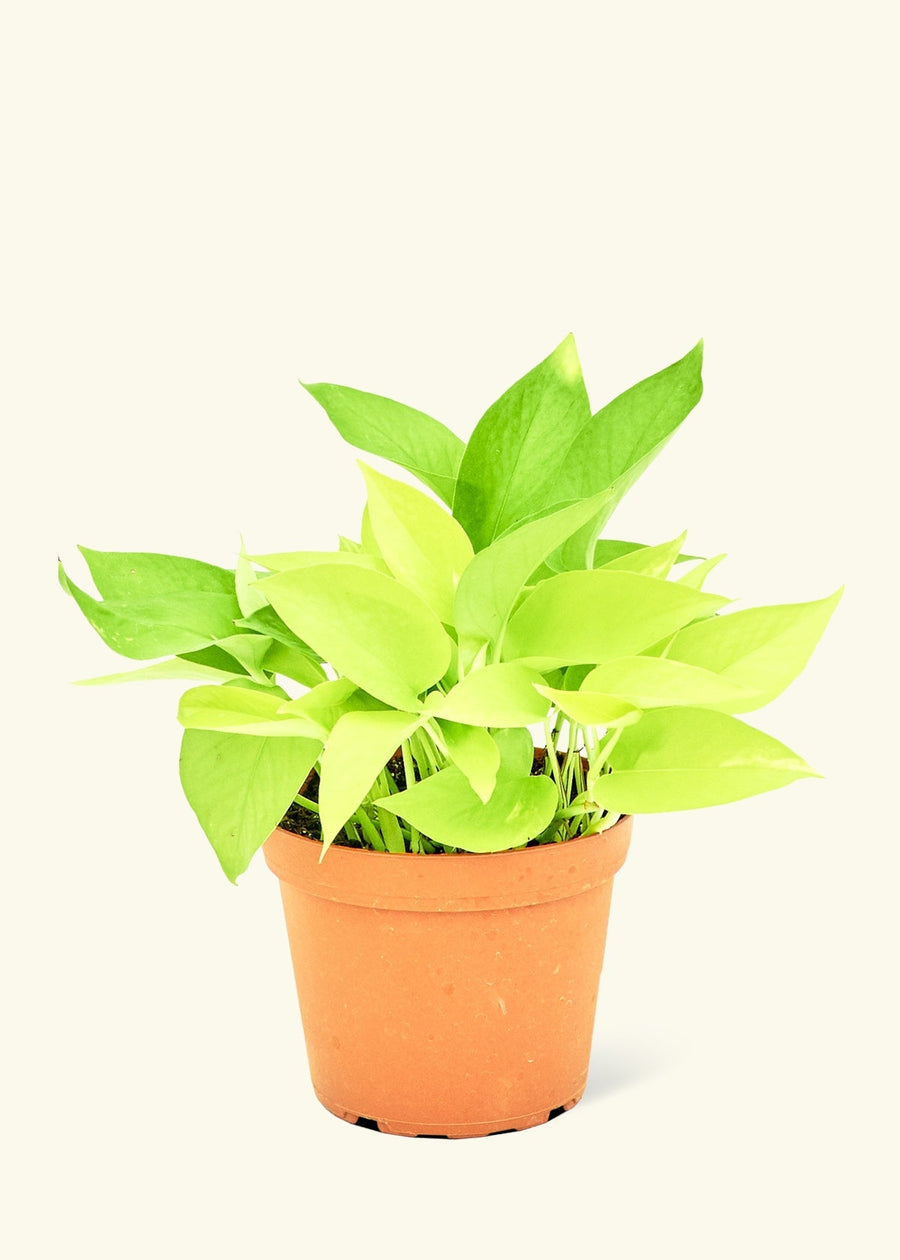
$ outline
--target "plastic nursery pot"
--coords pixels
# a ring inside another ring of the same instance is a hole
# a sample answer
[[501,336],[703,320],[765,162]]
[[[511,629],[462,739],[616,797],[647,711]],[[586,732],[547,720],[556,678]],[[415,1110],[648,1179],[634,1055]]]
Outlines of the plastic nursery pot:
[[320,864],[321,843],[278,828],[264,844],[265,859],[280,883],[313,1085],[321,1104],[340,1118],[393,1134],[468,1137],[532,1127],[575,1105],[585,1088],[614,874],[625,860],[633,821],[628,816],[603,833],[563,842],[492,854],[395,855],[334,845]]

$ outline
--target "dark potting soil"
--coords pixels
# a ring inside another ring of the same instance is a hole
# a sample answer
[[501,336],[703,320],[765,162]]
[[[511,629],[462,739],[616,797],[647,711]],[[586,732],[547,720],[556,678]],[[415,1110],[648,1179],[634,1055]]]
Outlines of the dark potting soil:
[[[279,826],[285,830],[317,840],[321,840],[320,816],[297,802],[292,802]],[[398,791],[405,790],[406,780],[402,757],[396,755],[387,763],[387,769],[397,786]],[[319,798],[319,776],[314,770],[299,793],[316,803]],[[335,842],[350,847],[366,847],[357,845],[342,831]]]

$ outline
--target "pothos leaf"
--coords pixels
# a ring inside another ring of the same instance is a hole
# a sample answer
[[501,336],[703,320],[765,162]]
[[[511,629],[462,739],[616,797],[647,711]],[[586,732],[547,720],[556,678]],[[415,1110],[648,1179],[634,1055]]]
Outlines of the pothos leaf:
[[420,411],[381,396],[337,385],[321,383],[304,385],[307,392],[319,402],[343,438],[352,445],[405,467],[439,495],[449,507],[453,502],[457,473],[464,449],[464,443],[440,422]]
[[277,826],[320,753],[321,742],[304,738],[282,739],[261,739],[250,736],[203,730],[185,730],[182,743],[179,771],[184,792],[215,852],[225,874],[233,883],[246,868],[255,852]]
[[395,711],[378,712],[350,712],[339,718],[328,738],[320,767],[319,803],[323,842],[326,849],[371,789],[376,778],[401,743],[421,725],[423,718],[418,714]]
[[802,777],[816,776],[816,772],[785,745],[731,716],[706,709],[676,708],[648,710],[637,724],[624,729],[610,756],[612,772],[599,777],[594,786],[594,799],[606,809],[624,814],[673,811],[722,804],[780,787]]
[[377,806],[404,819],[435,842],[471,852],[489,853],[513,848],[540,834],[552,820],[558,803],[558,793],[550,779],[543,775],[522,777],[499,774],[494,791],[487,802],[481,801],[457,766],[451,766],[415,784],[403,792],[377,799]]
[[347,677],[370,694],[397,709],[416,710],[418,695],[443,677],[451,660],[451,642],[436,615],[413,593],[389,576],[354,565],[323,565],[276,574],[259,582],[269,600],[288,625],[342,675]]

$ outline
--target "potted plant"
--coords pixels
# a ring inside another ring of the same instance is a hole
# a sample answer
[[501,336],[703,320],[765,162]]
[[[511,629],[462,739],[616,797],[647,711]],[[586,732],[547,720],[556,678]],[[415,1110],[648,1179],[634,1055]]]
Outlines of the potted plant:
[[814,772],[798,755],[738,717],[774,699],[803,668],[839,598],[734,611],[705,585],[722,558],[685,555],[684,535],[652,546],[611,539],[602,533],[618,502],[700,398],[702,345],[592,413],[571,336],[487,409],[466,444],[434,418],[389,399],[331,384],[306,386],[347,442],[413,472],[424,490],[362,464],[368,497],[358,539],[341,538],[337,550],[238,556],[234,571],[182,557],[81,550],[99,596],[88,595],[60,568],[60,582],[107,644],[126,657],[155,663],[89,682],[173,677],[194,683],[180,701],[181,783],[226,875],[235,881],[260,847],[280,881],[314,1086],[321,1101],[337,1115],[394,1133],[466,1136],[530,1127],[575,1104],[584,1089],[613,876],[625,859],[634,814],[712,806],[782,786]]

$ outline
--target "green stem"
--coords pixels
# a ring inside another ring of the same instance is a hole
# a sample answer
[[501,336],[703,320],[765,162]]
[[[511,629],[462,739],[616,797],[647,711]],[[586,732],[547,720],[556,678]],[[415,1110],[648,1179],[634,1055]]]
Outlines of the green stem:
[[344,830],[347,837],[362,847],[364,843],[354,822],[351,818],[344,824]]
[[[416,781],[409,741],[402,742],[401,749],[406,786],[408,790]],[[420,832],[410,824],[409,829],[411,852],[416,853],[422,852]]]
[[441,731],[435,719],[430,719],[420,730],[421,736],[426,737],[426,744],[432,751],[434,763],[440,769],[440,761],[445,761],[447,757],[447,747]]
[[557,820],[563,820],[581,816],[585,814],[596,812],[598,807],[595,802],[589,802],[576,800],[571,805],[563,807],[556,811],[554,818]]
[[[589,739],[589,749],[590,755],[588,779],[588,790],[594,795],[599,780],[603,775],[610,755],[619,739],[624,728],[619,726],[607,732],[607,736],[598,744]],[[611,825],[612,814],[607,812],[603,807],[597,807],[584,826],[583,834],[590,834],[604,830]]]
[[[579,746],[577,758],[575,760],[575,778],[578,794],[583,793],[586,789],[585,775],[582,757],[582,750]],[[582,735],[587,734],[582,727]]]
[[424,778],[437,772],[438,768],[431,739],[426,734],[424,730],[421,729],[414,734],[419,753],[419,761],[420,769],[424,766],[425,771]]
[[372,821],[367,814],[364,808],[360,806],[353,816],[354,821],[358,823],[366,839],[373,848],[380,851],[385,851],[386,847],[384,840]]
[[576,765],[580,763],[581,729],[578,724],[569,721],[568,728],[568,735],[567,750],[563,770],[563,774],[565,786],[565,800],[570,801],[573,796],[573,786]]
[[379,811],[379,821],[388,851],[392,853],[406,853],[406,847],[397,817],[382,807]]
[[549,717],[545,717],[544,726],[546,745],[546,758],[550,763],[550,772],[562,800],[563,792],[558,763],[558,759]]
[[302,795],[299,794],[294,797],[294,802],[300,805],[314,813],[319,815],[319,805],[310,799]]
[[[405,853],[406,848],[399,822],[396,815],[385,809],[378,809],[378,822],[387,850],[393,853]],[[383,769],[376,780],[374,790],[377,797],[385,797],[397,792],[398,788],[392,776],[387,769]]]
[[615,728],[599,746],[594,755],[591,765],[591,771],[595,781],[603,771],[603,768],[620,737],[624,728],[620,726]]

